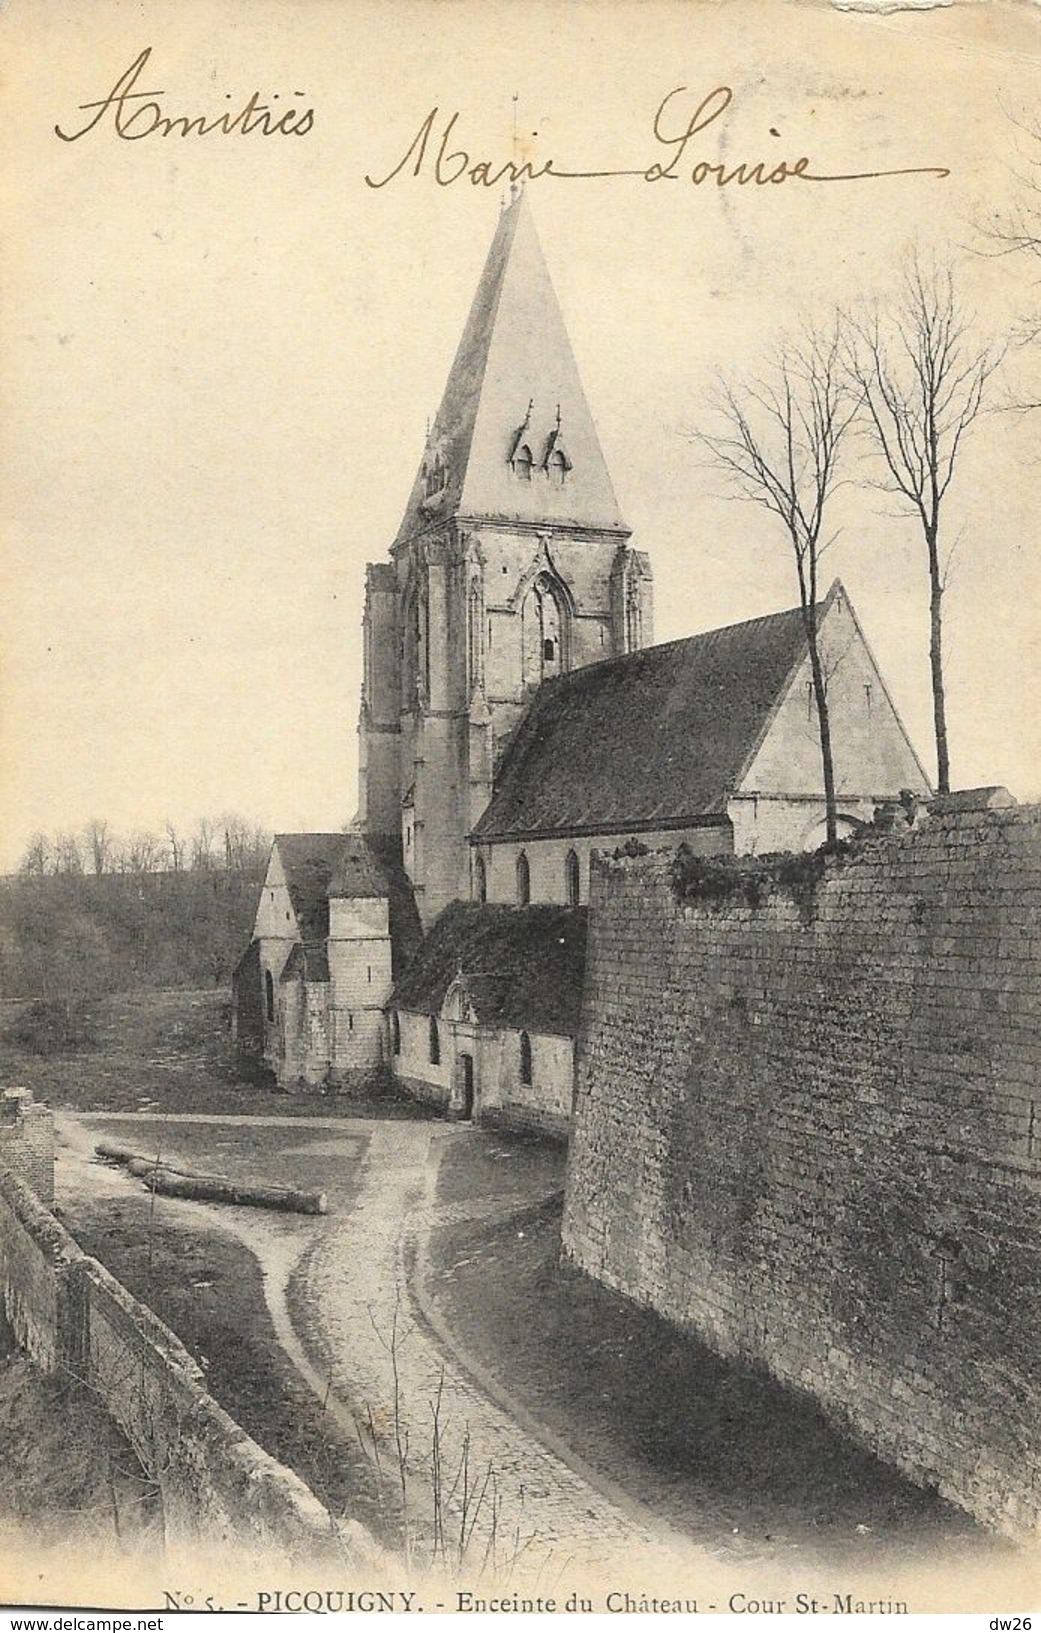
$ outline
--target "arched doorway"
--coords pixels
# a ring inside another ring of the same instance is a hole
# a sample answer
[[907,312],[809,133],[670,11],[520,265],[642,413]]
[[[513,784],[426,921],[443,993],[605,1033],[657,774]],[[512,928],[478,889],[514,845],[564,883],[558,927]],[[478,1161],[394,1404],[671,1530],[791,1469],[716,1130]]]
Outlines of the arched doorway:
[[462,1101],[460,1112],[462,1120],[473,1121],[475,1096],[474,1075],[474,1064],[472,1055],[466,1051],[459,1055],[461,1097]]

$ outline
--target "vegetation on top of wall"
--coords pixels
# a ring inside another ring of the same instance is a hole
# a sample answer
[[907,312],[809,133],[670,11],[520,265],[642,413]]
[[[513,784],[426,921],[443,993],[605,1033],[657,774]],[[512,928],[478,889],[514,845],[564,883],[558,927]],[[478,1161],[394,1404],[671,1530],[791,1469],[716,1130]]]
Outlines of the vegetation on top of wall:
[[816,888],[825,875],[829,863],[841,865],[856,847],[857,840],[856,836],[810,851],[768,853],[760,855],[725,855],[703,856],[695,854],[685,842],[679,846],[670,866],[670,877],[675,900],[687,904],[728,904],[741,899],[753,910],[762,906],[772,890],[784,891],[804,912],[812,911]]
[[616,847],[612,854],[613,860],[619,860],[625,858],[633,858],[650,854],[650,846],[630,836],[620,847]]

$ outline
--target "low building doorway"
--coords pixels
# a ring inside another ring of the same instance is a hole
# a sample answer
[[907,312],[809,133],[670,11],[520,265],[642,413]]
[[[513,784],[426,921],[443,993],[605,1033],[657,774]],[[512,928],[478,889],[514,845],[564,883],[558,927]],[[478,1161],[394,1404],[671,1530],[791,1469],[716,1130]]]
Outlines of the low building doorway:
[[463,1120],[472,1120],[474,1111],[474,1068],[472,1055],[468,1053],[461,1053],[459,1057],[461,1072],[462,1104],[460,1115]]

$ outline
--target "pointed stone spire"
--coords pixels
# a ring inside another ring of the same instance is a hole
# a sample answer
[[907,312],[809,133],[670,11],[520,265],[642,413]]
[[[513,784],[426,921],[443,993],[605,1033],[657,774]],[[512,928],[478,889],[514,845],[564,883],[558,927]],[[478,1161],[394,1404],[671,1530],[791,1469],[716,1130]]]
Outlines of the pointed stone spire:
[[[396,542],[400,545],[435,522],[453,516],[476,520],[514,520],[586,527],[629,534],[617,502],[524,190],[502,212]],[[545,466],[562,418],[566,425],[569,466],[564,483],[550,483]],[[448,472],[443,487],[428,495],[422,469],[438,456]],[[526,448],[531,454],[531,467],[513,457]]]

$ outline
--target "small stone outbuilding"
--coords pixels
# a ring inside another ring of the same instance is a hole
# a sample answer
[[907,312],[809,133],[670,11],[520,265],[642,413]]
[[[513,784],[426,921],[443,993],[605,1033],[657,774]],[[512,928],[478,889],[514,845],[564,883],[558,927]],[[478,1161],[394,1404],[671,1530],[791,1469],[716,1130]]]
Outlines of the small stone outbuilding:
[[445,1109],[450,1116],[568,1138],[574,1088],[574,1055],[585,967],[586,910],[557,906],[519,907],[458,902],[442,914],[402,979],[395,985],[388,1008],[388,1057],[395,1078],[416,1098]]
[[280,834],[275,838],[258,905],[252,940],[235,972],[233,990],[233,1032],[240,1054],[266,1066],[283,1088],[298,1085],[343,1087],[366,1083],[383,1063],[384,1010],[394,978],[393,932],[404,957],[417,935],[411,896],[392,848],[381,847],[353,833]]

